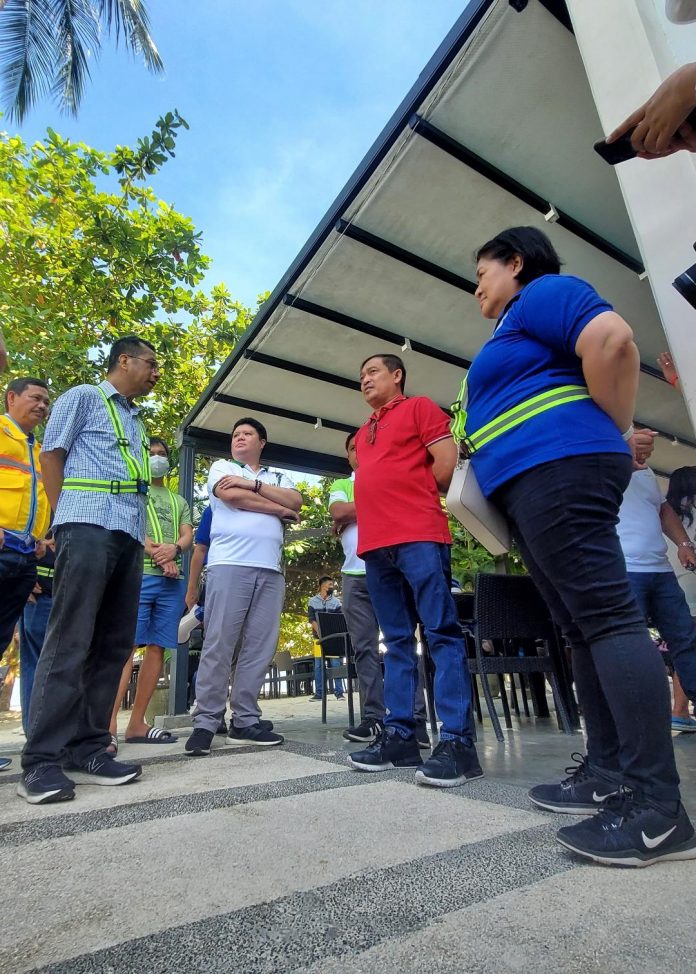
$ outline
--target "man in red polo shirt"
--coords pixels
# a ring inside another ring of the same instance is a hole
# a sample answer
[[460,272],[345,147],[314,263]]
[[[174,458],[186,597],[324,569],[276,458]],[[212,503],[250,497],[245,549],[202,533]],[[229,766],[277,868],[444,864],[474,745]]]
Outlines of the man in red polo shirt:
[[[446,788],[483,776],[471,735],[471,692],[464,645],[450,588],[450,532],[439,496],[447,490],[456,462],[456,447],[451,437],[448,417],[430,398],[404,396],[406,370],[400,357],[381,353],[365,360],[359,373],[363,395],[374,412],[355,437],[358,465],[355,483],[355,500],[358,529],[358,555],[365,560],[367,587],[386,643],[384,693],[387,712],[382,733],[368,749],[350,754],[348,763],[362,771],[380,771],[395,767],[417,767],[416,782]],[[435,703],[442,723],[440,741],[423,765],[415,735],[414,698],[417,682],[417,660],[414,634],[418,619],[422,623],[435,666]]]

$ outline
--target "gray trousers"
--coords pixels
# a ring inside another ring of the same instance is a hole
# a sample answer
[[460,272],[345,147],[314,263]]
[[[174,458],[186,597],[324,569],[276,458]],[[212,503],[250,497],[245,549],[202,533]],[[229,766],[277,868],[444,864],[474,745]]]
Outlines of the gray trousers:
[[[342,574],[342,595],[343,609],[355,656],[355,662],[362,705],[365,718],[375,718],[383,721],[385,713],[383,678],[379,649],[379,627],[367,588],[366,576]],[[415,715],[417,722],[425,721],[426,715],[423,686],[419,667],[419,673],[415,701]]]
[[238,652],[230,699],[235,725],[240,728],[254,725],[262,715],[257,701],[265,675],[276,651],[285,592],[285,578],[278,572],[268,569],[228,565],[219,565],[208,568],[204,624],[205,634],[196,681],[196,709],[193,726],[215,732],[225,711],[231,665],[239,637],[244,632]]

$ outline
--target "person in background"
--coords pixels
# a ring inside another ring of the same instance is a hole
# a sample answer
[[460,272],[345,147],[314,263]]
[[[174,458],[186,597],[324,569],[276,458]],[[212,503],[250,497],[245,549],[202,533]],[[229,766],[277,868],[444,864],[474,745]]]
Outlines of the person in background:
[[135,400],[150,393],[160,378],[154,347],[134,335],[117,340],[108,353],[107,378],[98,385],[79,385],[58,398],[46,428],[40,463],[47,495],[55,514],[53,525],[56,547],[53,601],[46,636],[34,679],[27,739],[22,755],[23,774],[17,793],[32,805],[74,799],[74,784],[123,785],[141,775],[140,765],[120,763],[108,754],[110,716],[123,667],[133,648],[143,567],[147,494],[149,487],[149,445]]
[[[152,478],[147,505],[147,524],[144,551],[144,565],[134,646],[145,646],[145,652],[138,674],[135,696],[128,724],[124,735],[126,743],[165,744],[178,740],[167,730],[148,726],[145,715],[162,673],[165,649],[174,649],[178,644],[178,629],[184,602],[185,584],[181,570],[181,555],[192,545],[192,527],[189,503],[164,485],[164,478],[170,469],[169,449],[165,441],[158,437],[150,437],[150,469]],[[111,718],[111,753],[118,749],[117,716],[133,670],[133,653],[124,667]]]
[[696,700],[696,624],[690,613],[684,594],[679,585],[667,553],[667,537],[676,547],[680,567],[692,576],[696,565],[694,546],[676,512],[663,496],[654,472],[646,467],[634,471],[621,503],[617,529],[633,594],[648,624],[657,629],[669,652],[668,662],[674,668],[675,692],[672,713],[672,731],[696,731],[696,722],[688,716],[688,701],[684,715],[683,696]]
[[561,261],[547,236],[535,227],[514,227],[501,232],[478,248],[476,296],[483,316],[495,323],[493,332],[475,358],[455,405],[454,432],[469,457],[481,490],[510,520],[514,537],[528,569],[572,649],[573,676],[587,731],[587,756],[566,780],[532,787],[528,797],[538,808],[590,816],[557,832],[558,842],[581,856],[605,864],[644,866],[662,860],[696,858],[695,832],[681,801],[671,733],[669,689],[666,672],[631,589],[615,525],[623,495],[633,472],[635,432],[632,424],[641,360],[630,327],[586,281],[560,273]]
[[55,556],[55,543],[50,531],[46,538],[44,555],[37,559],[37,579],[32,593],[28,599],[19,622],[20,700],[23,730],[27,735],[31,697],[36,669],[45,638],[52,603]]
[[[680,467],[671,474],[666,496],[666,500],[680,520],[688,539],[692,545],[696,545],[696,466]],[[683,565],[679,556],[679,549],[673,547],[668,552],[679,583],[683,591],[692,617],[696,617],[696,572]]]
[[205,599],[205,584],[201,585],[201,577],[207,561],[212,524],[212,507],[208,504],[204,509],[194,537],[195,545],[190,563],[185,601],[188,612],[180,619],[178,636],[179,644],[187,641],[192,631],[203,624]]
[[[43,555],[43,539],[49,526],[50,510],[42,479],[40,455],[41,445],[35,438],[33,430],[47,418],[49,410],[48,388],[44,380],[24,376],[11,381],[5,393],[5,413],[0,419],[0,661],[12,639],[26,603],[36,583],[37,555]],[[0,758],[0,771],[9,767],[12,759]]]
[[[318,612],[342,612],[342,603],[335,595],[335,582],[332,576],[324,575],[319,580],[318,592],[309,599],[307,611],[309,621],[315,638],[314,645],[314,694],[309,698],[314,701],[322,700],[325,691],[328,695],[329,687],[324,687],[323,682],[321,651],[321,646],[318,640],[320,635],[316,617]],[[341,700],[345,697],[342,680],[338,679],[330,680],[337,700]],[[338,668],[341,664],[341,660],[336,657],[327,657],[327,669]]]

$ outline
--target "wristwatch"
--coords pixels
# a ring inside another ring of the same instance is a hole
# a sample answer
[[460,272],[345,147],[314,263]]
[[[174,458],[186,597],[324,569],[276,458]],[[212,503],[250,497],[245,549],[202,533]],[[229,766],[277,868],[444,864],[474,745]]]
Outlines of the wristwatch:
[[687,547],[695,551],[696,547],[693,541],[688,540],[688,541],[679,542],[677,546],[678,547]]
[[175,546],[176,553],[176,557],[180,557],[182,554],[182,550],[181,546],[177,543]]

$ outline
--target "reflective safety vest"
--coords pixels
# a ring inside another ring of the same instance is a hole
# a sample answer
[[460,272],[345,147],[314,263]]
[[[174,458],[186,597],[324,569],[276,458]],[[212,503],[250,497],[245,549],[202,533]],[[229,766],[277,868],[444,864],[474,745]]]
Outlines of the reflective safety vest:
[[117,444],[130,478],[123,480],[102,480],[87,478],[64,478],[63,490],[75,490],[116,494],[138,493],[147,495],[150,481],[149,456],[149,444],[142,421],[136,417],[136,424],[140,431],[140,457],[138,457],[125,433],[121,419],[112,400],[101,387],[96,386],[102,397],[115,434]]
[[28,545],[34,540],[40,540],[45,536],[50,520],[50,507],[43,485],[39,460],[41,445],[36,440],[30,445],[27,436],[8,415],[0,417],[0,527],[17,535]]
[[[148,496],[147,503],[148,527],[148,534],[154,543],[162,543],[165,541],[161,523],[155,506],[151,496]],[[172,491],[167,488],[172,515],[172,523],[174,527],[175,537],[171,543],[176,543],[178,536],[178,531],[180,516],[180,510],[178,498]],[[145,557],[145,565],[149,568],[155,568],[159,567],[147,554]],[[176,559],[177,566],[181,569],[181,558],[179,555]]]
[[463,444],[469,456],[496,438],[526,421],[552,408],[572,402],[591,398],[585,385],[566,385],[552,388],[527,399],[499,415],[472,433],[466,432],[467,412],[467,380],[465,376],[460,389],[458,399],[451,406],[453,417],[451,428],[454,439],[459,444]]
[[54,568],[40,565],[38,565],[36,569],[38,576],[50,579],[54,577]]

